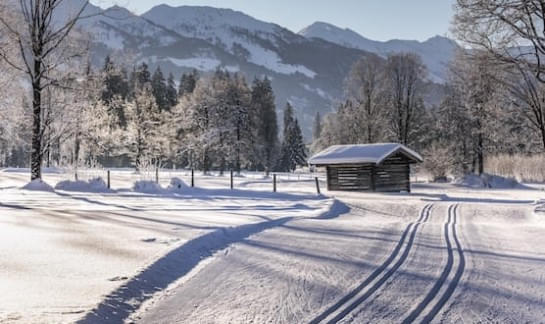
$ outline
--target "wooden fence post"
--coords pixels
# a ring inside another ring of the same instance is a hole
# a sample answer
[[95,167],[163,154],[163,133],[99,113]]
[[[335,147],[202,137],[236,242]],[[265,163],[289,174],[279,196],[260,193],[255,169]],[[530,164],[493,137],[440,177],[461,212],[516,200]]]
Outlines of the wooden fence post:
[[74,176],[75,178],[76,183],[78,180],[78,173],[76,168]]
[[277,193],[275,192],[277,192],[277,183],[276,185],[277,179],[277,175],[275,174],[273,174],[273,192]]
[[232,191],[234,188],[233,172],[233,170],[231,170],[230,173],[230,187]]
[[159,184],[159,169],[160,168],[156,167],[155,172],[155,179],[157,184]]
[[318,177],[315,177],[315,179],[317,194],[320,195],[321,193],[320,188],[319,181]]
[[110,189],[111,189],[111,179],[110,172],[112,171],[108,170],[107,171],[107,188]]
[[192,167],[191,172],[191,186],[193,189],[194,185],[194,170]]

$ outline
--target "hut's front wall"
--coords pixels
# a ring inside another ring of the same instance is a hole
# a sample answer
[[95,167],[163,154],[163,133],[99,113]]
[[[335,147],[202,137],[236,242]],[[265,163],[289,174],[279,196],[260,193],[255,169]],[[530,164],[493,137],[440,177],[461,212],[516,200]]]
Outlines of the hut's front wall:
[[328,189],[334,191],[364,191],[393,192],[410,191],[410,165],[409,160],[404,156],[399,154],[391,157],[383,161],[380,165],[370,164],[348,165],[331,165],[327,167]]

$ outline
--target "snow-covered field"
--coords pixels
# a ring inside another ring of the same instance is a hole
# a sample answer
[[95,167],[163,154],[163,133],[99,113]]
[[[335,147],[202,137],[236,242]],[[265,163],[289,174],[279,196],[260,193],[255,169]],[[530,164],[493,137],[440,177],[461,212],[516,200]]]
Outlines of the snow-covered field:
[[[412,194],[373,194],[328,192],[322,187],[323,196],[316,195],[314,180],[304,176],[279,177],[278,193],[272,193],[272,181],[255,174],[235,178],[236,191],[229,190],[229,177],[197,175],[197,189],[141,193],[131,190],[135,181],[142,179],[128,171],[118,171],[112,175],[113,193],[57,190],[50,192],[20,190],[29,176],[25,173],[0,171],[0,323],[120,323],[132,321],[142,323],[270,323],[368,322],[379,323],[426,321],[451,323],[458,322],[541,323],[545,317],[545,217],[540,201],[545,195],[544,191],[521,187],[517,189],[479,189],[447,184],[416,184]],[[71,176],[63,173],[46,173],[43,179],[52,186]],[[189,182],[188,173],[162,173],[161,184],[165,189],[174,175]]]

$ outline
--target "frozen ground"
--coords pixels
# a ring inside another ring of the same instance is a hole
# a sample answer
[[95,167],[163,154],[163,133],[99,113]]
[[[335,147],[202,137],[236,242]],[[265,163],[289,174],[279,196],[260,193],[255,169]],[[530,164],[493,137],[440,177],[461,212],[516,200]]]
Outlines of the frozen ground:
[[[127,171],[112,176],[114,193],[92,193],[67,191],[43,192],[18,190],[26,182],[27,174],[0,171],[0,323],[120,323],[133,321],[143,323],[315,323],[323,322],[362,323],[422,322],[543,323],[545,315],[545,215],[539,212],[544,191],[525,189],[496,190],[475,189],[452,185],[415,185],[413,194],[392,195],[324,192],[324,196],[316,196],[314,181],[303,177],[280,178],[278,190],[283,193],[271,194],[272,182],[258,175],[235,178],[235,185],[239,190],[229,191],[229,177],[196,177],[199,189],[160,195],[133,192],[129,190],[138,177]],[[47,173],[44,179],[52,186],[67,178],[64,174]],[[167,174],[161,180],[165,188],[173,175],[188,181],[187,174]]]

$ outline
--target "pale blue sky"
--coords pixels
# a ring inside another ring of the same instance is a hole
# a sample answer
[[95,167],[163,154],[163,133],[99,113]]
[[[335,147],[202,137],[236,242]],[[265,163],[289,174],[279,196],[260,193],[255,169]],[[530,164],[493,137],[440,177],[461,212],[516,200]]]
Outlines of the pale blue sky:
[[91,0],[92,3],[105,8],[115,4],[125,7],[138,14],[145,12],[154,6],[163,3],[173,6],[190,5],[210,6],[238,10],[264,21],[276,23],[296,32],[316,21],[328,22],[343,28],[350,28],[368,38],[376,40],[403,39],[409,39],[424,40],[436,35],[448,35],[449,27],[453,12],[452,7],[454,0]]

